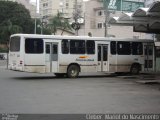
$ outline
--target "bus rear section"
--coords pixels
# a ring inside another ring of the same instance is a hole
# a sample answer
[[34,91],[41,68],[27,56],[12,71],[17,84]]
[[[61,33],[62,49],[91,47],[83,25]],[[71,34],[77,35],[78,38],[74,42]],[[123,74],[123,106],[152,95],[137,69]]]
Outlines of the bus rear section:
[[110,72],[129,72],[133,74],[138,74],[141,70],[141,72],[148,71],[153,71],[154,69],[154,46],[153,41],[143,40],[136,41],[132,40],[127,41],[127,40],[125,41],[112,41],[110,45],[111,47],[110,51],[111,51],[109,67],[110,65]]
[[11,37],[10,44],[9,57],[9,61],[8,68],[11,70],[22,71],[26,72],[39,73],[46,73],[45,60],[44,55],[44,42],[42,38],[38,38],[22,35],[12,35]]
[[23,41],[21,41],[21,37],[19,36],[13,36],[15,37],[11,37],[10,42],[9,56],[8,69],[12,70],[23,71],[24,69],[24,68],[23,53],[21,45]]

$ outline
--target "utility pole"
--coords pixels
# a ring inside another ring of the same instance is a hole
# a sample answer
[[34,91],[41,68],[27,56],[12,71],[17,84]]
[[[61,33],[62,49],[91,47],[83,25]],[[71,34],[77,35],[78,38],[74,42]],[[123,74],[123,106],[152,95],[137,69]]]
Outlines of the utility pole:
[[[75,0],[75,17],[74,15],[75,19],[74,17],[75,21],[76,25],[78,22],[78,9],[77,0]],[[78,36],[78,30],[76,28],[75,33],[76,31],[76,36]]]
[[41,34],[43,34],[43,16],[41,16]]
[[105,11],[105,26],[104,37],[107,37],[108,33],[108,21],[110,14],[109,9],[108,11],[108,7],[107,0],[103,0],[103,4]]
[[75,4],[74,8],[75,6],[73,14],[74,23],[72,23],[72,27],[75,31],[75,35],[78,36],[78,31],[80,28],[80,24],[78,23],[78,19],[81,18],[81,12],[83,12],[79,9],[78,5],[78,1],[76,0],[75,0]]
[[104,37],[107,37],[108,33],[108,21],[110,14],[109,10],[108,12],[108,6],[105,10],[105,33]]
[[35,15],[35,23],[34,34],[36,34],[37,22],[37,0],[36,0],[36,4]]

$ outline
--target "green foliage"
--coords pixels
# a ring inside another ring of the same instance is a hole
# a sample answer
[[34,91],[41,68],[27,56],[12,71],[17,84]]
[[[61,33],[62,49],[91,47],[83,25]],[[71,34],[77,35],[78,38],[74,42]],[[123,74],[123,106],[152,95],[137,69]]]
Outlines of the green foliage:
[[[33,24],[31,19],[29,11],[24,7],[24,5],[16,3],[18,2],[4,1],[0,1],[0,23],[2,23],[4,21],[8,21],[10,18],[10,22],[11,21],[13,25],[17,25],[23,28],[23,32],[25,33],[29,33],[32,31],[30,31],[31,29],[28,30],[29,27],[28,26],[30,24],[32,25]],[[32,29],[34,28],[33,26]]]
[[56,34],[58,28],[62,29],[62,31],[61,35],[62,35],[64,30],[71,30],[72,29],[70,23],[69,25],[69,21],[68,20],[63,18],[63,13],[58,12],[57,15],[50,19],[48,26],[49,30],[50,28],[51,33]]
[[30,14],[28,10],[21,4],[16,3],[18,2],[4,1],[0,1],[0,12],[1,10],[0,15],[0,42],[4,42],[3,43],[8,41],[9,40],[9,36],[12,34],[17,33],[33,33],[34,31],[34,23],[30,16]]
[[61,35],[62,35],[64,30],[72,30],[72,28],[70,24],[69,23],[68,19],[63,19],[65,20],[61,23],[61,27],[63,31],[62,31]]
[[39,34],[44,33],[42,34],[51,35],[51,31],[47,28],[45,27],[47,26],[43,24],[45,23],[41,23],[43,22],[39,19],[37,19],[37,29],[36,33]]
[[7,53],[8,52],[8,48],[0,48],[0,53]]
[[22,28],[21,27],[17,25],[13,25],[11,21],[9,20],[7,21],[5,21],[2,23],[0,29],[1,27],[0,31],[1,35],[1,40],[2,38],[1,42],[4,43],[8,41],[11,34],[22,32]]

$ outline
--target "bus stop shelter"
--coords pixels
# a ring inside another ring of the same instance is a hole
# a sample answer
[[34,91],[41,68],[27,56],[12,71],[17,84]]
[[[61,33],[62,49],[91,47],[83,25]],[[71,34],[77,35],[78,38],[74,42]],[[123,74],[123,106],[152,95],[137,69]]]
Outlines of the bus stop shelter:
[[114,17],[110,18],[109,23],[110,24],[115,25],[132,26],[133,26],[133,31],[135,32],[139,32],[146,33],[155,34],[156,38],[154,42],[155,42],[155,71],[159,72],[160,70],[160,36],[159,38],[160,30],[160,1],[156,1],[148,8],[140,8],[135,11],[136,12],[130,13],[125,13],[125,12],[121,14],[122,15],[118,17]]
[[158,2],[154,2],[150,7],[151,8],[140,8],[135,11],[136,12],[130,13],[121,13],[123,14],[119,17],[114,17],[110,18],[109,23],[110,24],[126,25],[130,25],[133,26],[133,31],[136,32],[152,33],[156,34],[160,34],[160,1],[156,1]]

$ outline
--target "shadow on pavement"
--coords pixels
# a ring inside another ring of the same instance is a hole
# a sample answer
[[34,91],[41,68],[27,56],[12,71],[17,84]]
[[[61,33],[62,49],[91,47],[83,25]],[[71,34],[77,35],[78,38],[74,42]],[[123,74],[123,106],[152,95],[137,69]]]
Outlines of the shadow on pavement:
[[30,76],[18,77],[14,77],[11,79],[20,80],[42,80],[47,79],[45,80],[52,79],[73,79],[88,78],[98,78],[113,77],[117,77],[117,75],[115,74],[108,74],[106,75],[81,75],[76,78],[61,77],[51,76]]
[[149,76],[149,74],[132,75],[131,75],[128,73],[112,73],[108,74],[94,74],[90,75],[84,74],[86,75],[80,75],[76,78],[68,78],[67,76],[63,77],[57,77],[53,75],[52,77],[51,75],[45,76],[47,75],[43,76],[28,76],[18,77],[14,77],[11,79],[20,80],[42,80],[47,79],[45,80],[52,79],[74,79],[89,78],[105,78],[109,77],[107,78],[112,77],[118,77],[126,79],[129,78],[140,78],[144,75]]

